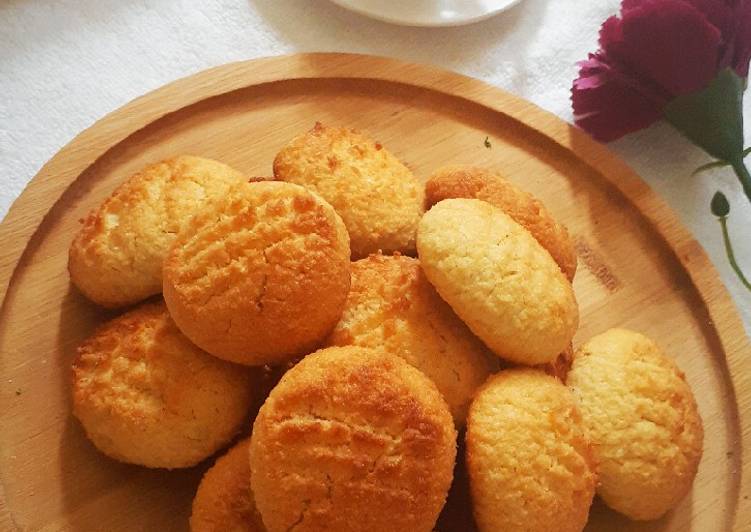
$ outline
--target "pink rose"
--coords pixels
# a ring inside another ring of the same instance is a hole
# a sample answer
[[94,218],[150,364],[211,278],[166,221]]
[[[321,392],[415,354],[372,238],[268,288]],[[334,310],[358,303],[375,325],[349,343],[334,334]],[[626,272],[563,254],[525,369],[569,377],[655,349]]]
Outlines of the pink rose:
[[[574,81],[572,95],[575,123],[600,140],[609,141],[648,126],[670,112],[669,105],[680,97],[695,94],[710,87],[724,72],[734,72],[738,78],[747,78],[751,51],[751,0],[623,0],[620,18],[615,16],[605,21],[600,32],[600,49],[580,64],[579,77]],[[714,147],[706,147],[680,125],[673,124],[717,158],[727,157],[728,150],[737,150],[737,146],[727,147],[719,155]],[[720,93],[743,92],[746,83],[740,83],[740,88],[719,87]],[[733,84],[731,77],[720,79],[720,84]]]
[[[747,197],[751,202],[751,174],[743,161],[751,149],[744,150],[742,100],[747,83],[751,53],[751,0],[622,0],[620,18],[615,16],[605,20],[600,31],[600,49],[579,64],[579,77],[573,82],[572,97],[575,123],[601,141],[609,141],[648,126],[663,117],[689,139],[717,160],[700,168],[732,166]],[[726,197],[719,190],[712,199],[711,210],[720,220],[727,257],[742,284],[751,292],[751,284],[735,260],[727,225],[730,209]]]

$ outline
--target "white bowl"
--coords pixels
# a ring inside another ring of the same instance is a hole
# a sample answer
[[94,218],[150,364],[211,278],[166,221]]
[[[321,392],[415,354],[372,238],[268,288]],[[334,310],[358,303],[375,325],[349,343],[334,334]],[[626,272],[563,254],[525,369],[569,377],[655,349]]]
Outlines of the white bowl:
[[331,0],[337,5],[366,16],[386,22],[400,25],[432,27],[465,25],[488,18],[507,9],[521,0]]

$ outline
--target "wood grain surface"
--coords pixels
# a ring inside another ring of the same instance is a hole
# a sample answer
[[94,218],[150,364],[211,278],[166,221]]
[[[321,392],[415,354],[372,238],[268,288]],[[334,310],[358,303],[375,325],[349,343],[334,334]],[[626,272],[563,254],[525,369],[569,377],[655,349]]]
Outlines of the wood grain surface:
[[[310,128],[315,121],[366,129],[423,178],[444,163],[471,163],[496,168],[546,203],[554,215],[566,223],[576,240],[580,268],[574,284],[581,309],[581,325],[575,345],[612,326],[634,328],[654,338],[676,359],[694,388],[705,425],[705,452],[693,490],[675,511],[653,523],[632,523],[595,502],[587,530],[705,531],[748,530],[751,523],[751,460],[743,460],[751,444],[751,350],[735,308],[703,250],[661,200],[631,170],[604,147],[552,115],[487,84],[443,70],[374,57],[339,54],[306,54],[229,64],[180,80],[135,100],[85,130],[43,167],[0,224],[0,510],[0,530],[185,530],[192,497],[204,466],[182,471],[154,471],[117,463],[97,453],[71,415],[69,393],[70,365],[76,345],[102,321],[114,315],[86,301],[70,284],[66,268],[67,249],[82,217],[106,197],[124,179],[144,165],[182,152],[219,159],[250,175],[269,175],[274,154],[292,137]],[[460,479],[440,523],[440,530],[466,530],[469,504]]]

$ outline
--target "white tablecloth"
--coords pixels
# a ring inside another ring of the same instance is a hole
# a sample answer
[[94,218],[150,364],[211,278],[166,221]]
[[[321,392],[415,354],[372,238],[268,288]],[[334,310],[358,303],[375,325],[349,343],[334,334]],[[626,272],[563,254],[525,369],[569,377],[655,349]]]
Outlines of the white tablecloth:
[[[321,0],[0,0],[0,216],[4,216],[12,201],[47,160],[82,129],[132,99],[173,80],[225,62],[303,51],[345,51],[391,56],[415,62],[431,63],[488,81],[525,98],[570,121],[569,89],[576,72],[575,63],[596,47],[599,24],[618,9],[619,0],[525,0],[504,14],[472,26],[440,29],[403,28],[369,20]],[[663,123],[619,141],[611,146],[671,205],[709,253],[742,312],[747,328],[751,332],[751,295],[735,277],[725,257],[719,225],[709,211],[709,202],[716,189],[724,190],[732,205],[730,224],[739,261],[751,275],[751,207],[730,170],[720,170],[692,177],[692,171],[709,159]],[[745,99],[746,116],[751,123],[751,98]],[[746,126],[746,137],[751,143],[751,127]]]

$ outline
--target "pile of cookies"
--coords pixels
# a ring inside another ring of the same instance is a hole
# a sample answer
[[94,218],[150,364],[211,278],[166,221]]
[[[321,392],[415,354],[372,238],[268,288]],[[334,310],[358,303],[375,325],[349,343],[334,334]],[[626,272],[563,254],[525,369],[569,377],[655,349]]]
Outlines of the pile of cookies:
[[114,459],[146,467],[171,469],[195,466],[240,438],[206,473],[196,493],[189,527],[194,531],[432,531],[445,505],[457,462],[466,462],[474,517],[480,531],[579,531],[584,528],[595,492],[613,509],[635,520],[656,519],[672,508],[689,492],[702,454],[703,430],[693,395],[680,370],[651,340],[635,332],[612,328],[572,351],[580,314],[572,285],[577,259],[567,231],[539,201],[493,172],[469,166],[439,169],[424,185],[383,146],[357,131],[317,125],[282,148],[274,161],[274,178],[250,178],[219,162],[186,155],[149,166],[123,183],[83,224],[69,251],[70,280],[93,302],[107,308],[134,307],[97,329],[79,348],[73,367],[73,411],[96,448]]

